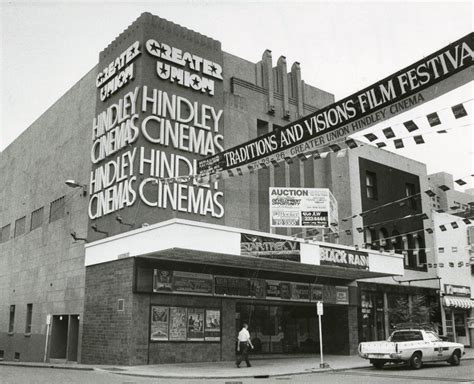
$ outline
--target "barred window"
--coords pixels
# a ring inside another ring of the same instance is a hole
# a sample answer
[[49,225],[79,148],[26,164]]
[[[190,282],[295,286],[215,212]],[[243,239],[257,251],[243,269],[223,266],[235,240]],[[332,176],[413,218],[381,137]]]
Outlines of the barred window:
[[33,305],[34,304],[30,303],[28,304],[27,305],[26,319],[25,328],[25,333],[27,334],[31,333],[32,323],[32,319]]
[[65,211],[65,202],[64,195],[51,203],[50,207],[50,211],[49,222],[52,222],[61,218],[64,217]]
[[43,215],[44,211],[43,207],[40,208],[32,212],[31,219],[30,227],[30,231],[35,229],[41,226],[43,219]]
[[1,228],[0,237],[0,243],[2,243],[8,241],[10,237],[10,224],[9,224],[7,225],[6,225]]
[[15,305],[10,305],[9,323],[8,330],[9,333],[13,333],[14,331],[15,313]]
[[21,218],[15,221],[14,237],[17,237],[25,233],[26,221],[26,216],[25,216]]

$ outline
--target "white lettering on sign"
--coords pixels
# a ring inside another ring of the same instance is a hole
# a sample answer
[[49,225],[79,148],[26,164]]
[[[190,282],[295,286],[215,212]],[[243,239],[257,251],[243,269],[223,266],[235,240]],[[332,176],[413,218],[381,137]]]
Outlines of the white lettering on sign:
[[[153,56],[167,61],[168,63],[158,60],[156,63],[156,73],[159,78],[184,87],[193,89],[212,96],[215,92],[215,87],[214,80],[209,77],[223,81],[222,72],[222,68],[219,64],[196,55],[189,52],[183,51],[175,47],[151,39],[146,42],[146,48],[148,53]],[[204,75],[202,76],[194,72],[200,72]],[[179,67],[169,64],[170,62],[179,66]]]
[[320,256],[321,264],[334,264],[349,267],[353,266],[357,268],[361,268],[368,269],[369,266],[368,261],[368,254],[365,253],[348,250],[333,248],[324,247],[320,246]]
[[100,88],[100,97],[102,101],[104,101],[131,81],[134,77],[134,67],[132,62],[141,52],[139,48],[139,42],[136,41],[116,58],[99,73],[96,78],[96,84],[97,88]]
[[[187,177],[196,174],[197,159],[190,159],[182,154],[165,152],[154,147],[169,147],[192,153],[206,156],[214,154],[223,150],[223,136],[218,133],[223,111],[206,104],[199,103],[173,94],[144,86],[129,92],[94,118],[92,126],[92,138],[91,161],[99,166],[90,173],[90,184],[89,218],[95,219],[132,205],[139,199],[147,206],[221,218],[224,214],[223,193],[217,190],[217,182],[212,190],[209,185],[166,183],[161,179]],[[137,146],[117,156],[118,152],[135,143],[141,135],[153,147]],[[140,123],[140,113],[145,115]]]
[[471,296],[470,295],[471,291],[470,287],[466,286],[460,286],[445,284],[445,290],[446,294],[455,295]]

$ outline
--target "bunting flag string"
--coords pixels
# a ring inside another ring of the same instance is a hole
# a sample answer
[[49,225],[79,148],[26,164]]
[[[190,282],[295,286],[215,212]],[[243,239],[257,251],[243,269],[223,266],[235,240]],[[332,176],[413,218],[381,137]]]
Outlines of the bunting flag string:
[[[425,220],[430,219],[426,213],[421,213],[414,215],[409,215],[399,218],[388,220],[382,222],[370,224],[360,227],[356,228],[357,232],[362,233],[364,230],[364,228],[370,228],[370,227],[391,222],[396,222],[403,219],[416,217],[419,216]],[[425,227],[425,228],[392,236],[387,237],[380,239],[373,240],[371,243],[375,243],[394,239],[408,235],[417,233],[425,231],[431,235],[434,231],[434,227]],[[304,230],[291,235],[294,239],[300,238],[299,236],[309,232],[308,237],[314,237],[320,234],[321,232],[314,228],[308,228]],[[458,229],[461,222],[463,222],[466,226],[472,224],[472,220],[465,218],[458,218],[460,219],[451,222],[450,225],[452,229]],[[352,235],[352,229],[341,229],[340,231],[323,234],[323,237],[332,236],[339,238],[341,234]],[[448,230],[447,224],[443,224],[438,226],[443,232]],[[301,238],[305,240],[305,237]]]
[[[456,127],[439,129],[442,123],[440,113],[449,109],[456,120],[469,115],[467,110],[470,110],[463,105],[474,100],[471,98],[453,106],[445,107],[429,114],[416,116],[411,119],[401,123],[395,123],[394,126],[403,126],[408,132],[414,134],[403,137],[397,137],[392,127],[385,128],[381,131],[386,139],[393,139],[394,145],[396,149],[404,148],[406,144],[405,140],[411,138],[416,145],[425,143],[424,135],[438,133],[446,133],[450,130],[472,125],[472,123],[467,124]],[[370,143],[358,142],[356,138],[350,137],[346,137],[339,142],[335,142],[328,147],[322,147],[304,154],[298,154],[293,157],[288,157],[283,160],[288,164],[293,163],[293,160],[297,155],[300,161],[305,161],[311,158],[315,160],[327,157],[331,153],[337,153],[339,157],[343,157],[348,149],[353,149],[367,145],[375,145],[379,148],[387,147],[387,143],[383,141],[376,142],[379,137],[374,133],[368,133],[361,135]],[[273,162],[262,160],[252,168],[247,169],[251,172],[260,169],[268,169],[269,166],[280,167],[280,162],[274,160]],[[424,134],[420,134],[421,129],[415,121],[419,119],[426,119],[430,128],[435,129],[432,132],[424,130]],[[209,180],[210,174],[201,174],[199,175],[188,176],[194,179]],[[223,177],[232,177],[236,175],[230,169],[226,174],[222,174]],[[167,178],[167,183],[176,182],[176,178]],[[240,167],[240,172],[236,171],[239,175],[242,170]]]

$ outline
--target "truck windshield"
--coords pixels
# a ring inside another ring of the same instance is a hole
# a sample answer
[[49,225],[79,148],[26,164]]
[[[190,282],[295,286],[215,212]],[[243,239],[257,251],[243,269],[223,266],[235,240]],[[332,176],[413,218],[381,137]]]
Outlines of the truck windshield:
[[394,342],[415,341],[419,340],[423,340],[423,338],[421,332],[417,331],[398,331],[393,333],[390,339],[390,341]]

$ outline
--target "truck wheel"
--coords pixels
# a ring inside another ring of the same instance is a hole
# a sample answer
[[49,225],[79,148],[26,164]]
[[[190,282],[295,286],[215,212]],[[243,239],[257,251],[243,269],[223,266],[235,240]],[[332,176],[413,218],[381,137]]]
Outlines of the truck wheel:
[[420,369],[422,366],[422,354],[419,352],[415,352],[411,357],[409,361],[409,365],[414,369]]
[[454,366],[458,366],[460,363],[460,355],[458,351],[454,351],[452,355],[448,361],[450,364]]
[[374,368],[378,369],[382,369],[385,364],[385,361],[373,361],[372,363],[374,367]]

